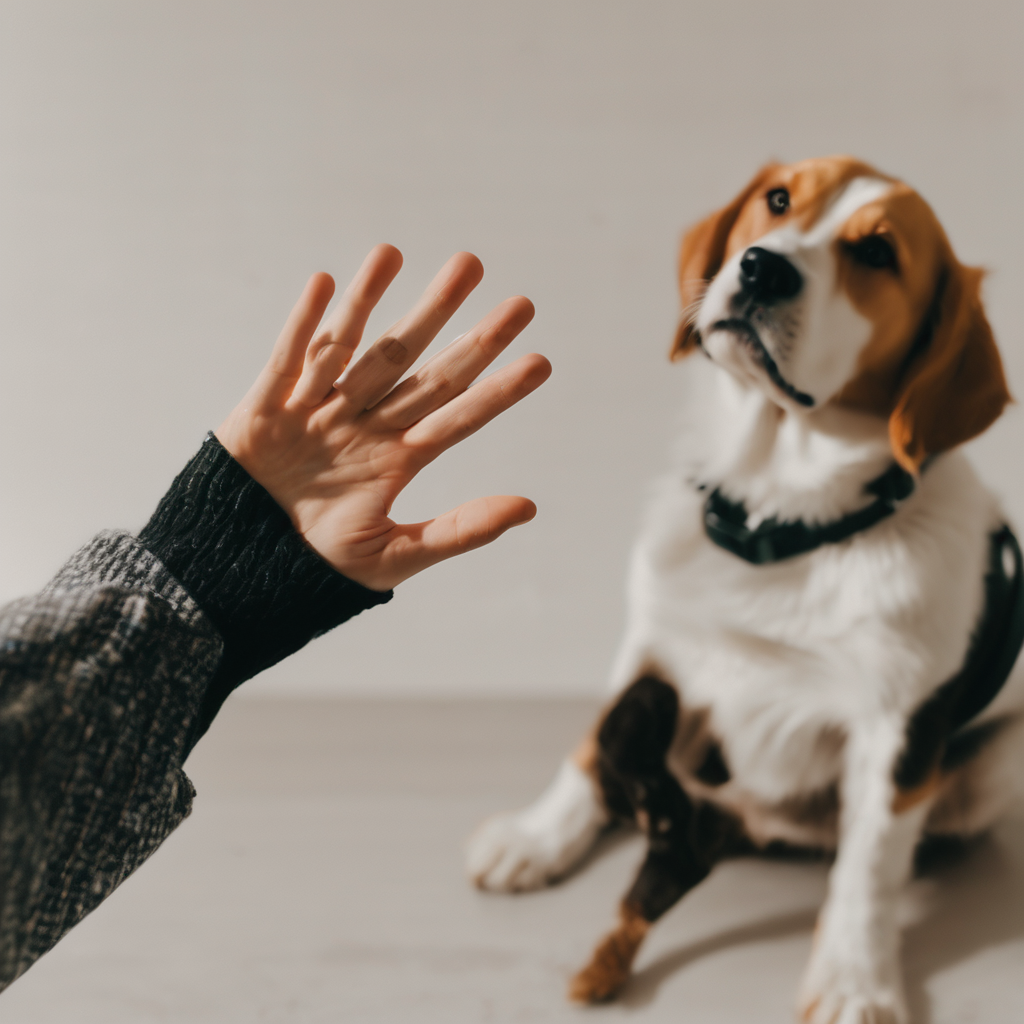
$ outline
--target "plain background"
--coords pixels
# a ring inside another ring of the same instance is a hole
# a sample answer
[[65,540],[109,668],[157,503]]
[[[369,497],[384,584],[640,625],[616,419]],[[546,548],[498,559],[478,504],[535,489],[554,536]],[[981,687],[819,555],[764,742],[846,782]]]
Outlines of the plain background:
[[[487,548],[403,584],[389,608],[364,615],[249,686],[249,692],[502,695],[600,693],[620,627],[625,562],[649,478],[667,464],[673,420],[685,398],[686,371],[664,361],[677,313],[673,263],[681,229],[728,199],[764,161],[849,151],[914,184],[938,211],[962,260],[991,268],[985,296],[1015,392],[1024,393],[1018,298],[1024,274],[1021,209],[1024,6],[1010,2],[596,2],[421,2],[5,2],[0,16],[0,598],[37,589],[73,549],[102,527],[140,528],[175,473],[247,389],[309,273],[324,268],[346,281],[374,242],[389,240],[405,252],[406,266],[370,327],[375,335],[401,314],[453,250],[472,249],[488,268],[484,282],[442,337],[448,341],[509,293],[533,297],[539,315],[506,358],[534,348],[550,356],[556,373],[540,392],[428,470],[396,507],[405,520],[431,516],[480,493],[523,493],[538,501],[538,519]],[[1015,407],[973,449],[984,476],[1024,522],[1024,421]]]

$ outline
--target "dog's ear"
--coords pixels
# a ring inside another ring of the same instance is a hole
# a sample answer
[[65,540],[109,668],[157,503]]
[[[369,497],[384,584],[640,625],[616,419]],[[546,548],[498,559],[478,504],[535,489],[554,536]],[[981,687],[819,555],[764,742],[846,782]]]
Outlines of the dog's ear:
[[951,256],[940,277],[936,294],[915,346],[923,349],[909,365],[898,387],[895,404],[889,420],[890,439],[897,462],[916,475],[927,456],[950,449],[978,435],[996,420],[1010,398],[999,353],[981,303],[980,288],[984,271],[961,265]]
[[687,355],[695,349],[697,340],[693,325],[697,306],[708,284],[721,268],[729,235],[744,205],[769,174],[777,168],[778,164],[769,164],[762,168],[734,200],[688,230],[682,240],[679,258],[679,287],[682,309],[681,318],[670,353],[670,359],[674,361]]

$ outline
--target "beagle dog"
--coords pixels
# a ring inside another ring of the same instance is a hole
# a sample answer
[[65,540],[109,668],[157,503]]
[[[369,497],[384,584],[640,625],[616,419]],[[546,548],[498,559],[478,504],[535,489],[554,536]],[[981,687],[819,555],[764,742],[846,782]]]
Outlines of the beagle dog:
[[535,804],[485,821],[469,842],[467,872],[482,888],[507,891],[537,888],[569,872],[615,819],[635,822],[647,837],[647,854],[619,909],[618,922],[571,984],[570,997],[586,1003],[611,999],[627,981],[634,957],[650,926],[727,856],[784,846],[834,853],[828,890],[799,997],[799,1016],[810,1024],[896,1024],[908,1019],[901,983],[896,896],[911,873],[915,852],[929,837],[969,837],[989,828],[1024,786],[1024,677],[1011,672],[1024,635],[1021,553],[997,503],[956,447],[989,427],[1009,400],[1002,365],[979,295],[982,272],[960,264],[931,208],[908,186],[848,156],[765,166],[731,203],[688,231],[682,243],[678,272],[683,311],[671,358],[703,353],[707,363],[683,464],[660,481],[632,556],[626,631],[612,671],[613,697],[596,725]]

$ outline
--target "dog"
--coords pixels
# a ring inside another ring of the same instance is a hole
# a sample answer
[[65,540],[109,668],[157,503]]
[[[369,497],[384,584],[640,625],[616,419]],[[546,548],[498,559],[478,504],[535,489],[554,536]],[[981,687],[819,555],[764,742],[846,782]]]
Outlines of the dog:
[[481,888],[507,891],[537,888],[568,874],[612,822],[634,821],[646,835],[646,855],[612,930],[571,984],[570,997],[588,1004],[612,998],[628,980],[634,956],[651,925],[726,857],[778,847],[807,848],[835,855],[810,961],[798,995],[798,1014],[809,1024],[901,1024],[909,1019],[901,983],[896,896],[911,874],[916,849],[932,837],[975,837],[1019,799],[1024,772],[1024,681],[1011,671],[1024,636],[1021,552],[1000,508],[957,447],[992,425],[1010,399],[999,354],[980,299],[981,271],[961,265],[930,206],[908,185],[848,156],[765,166],[731,203],[685,233],[678,265],[683,314],[671,351],[672,360],[702,352],[710,377],[687,462],[660,481],[632,556],[624,637],[612,671],[613,697],[593,729],[532,806],[485,821],[468,843],[467,872]]

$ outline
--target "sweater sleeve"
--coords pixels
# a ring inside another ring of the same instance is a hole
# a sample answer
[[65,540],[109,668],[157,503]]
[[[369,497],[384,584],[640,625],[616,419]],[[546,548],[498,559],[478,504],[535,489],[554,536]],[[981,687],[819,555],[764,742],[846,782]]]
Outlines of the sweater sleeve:
[[202,699],[189,742],[189,748],[203,735],[229,693],[243,682],[363,610],[390,600],[393,592],[372,591],[336,572],[305,543],[283,511],[264,488],[257,484],[211,433],[168,491],[139,538],[195,600],[216,627],[225,644],[222,660]]
[[172,485],[138,539],[124,532],[103,533],[75,555],[40,594],[0,608],[0,990],[13,981],[132,873],[190,812],[194,791],[181,766],[232,688],[358,612],[392,597],[369,590],[338,574],[307,547],[277,504],[211,435]]
[[221,655],[221,639],[196,604],[153,555],[127,533],[104,533],[76,555],[42,593],[0,608],[0,990],[21,974],[140,865],[189,812],[194,791],[181,769],[187,740],[199,703]]

